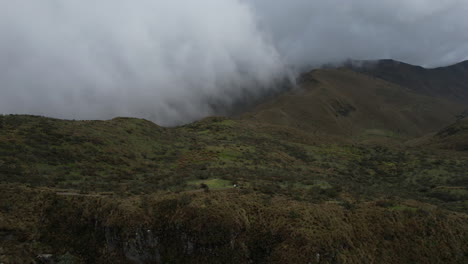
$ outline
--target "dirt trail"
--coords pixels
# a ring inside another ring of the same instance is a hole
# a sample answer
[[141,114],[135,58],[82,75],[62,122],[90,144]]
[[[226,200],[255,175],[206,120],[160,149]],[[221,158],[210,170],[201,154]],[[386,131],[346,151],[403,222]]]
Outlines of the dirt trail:
[[63,196],[74,196],[91,197],[100,197],[104,195],[99,194],[83,194],[72,192],[56,192],[56,195]]

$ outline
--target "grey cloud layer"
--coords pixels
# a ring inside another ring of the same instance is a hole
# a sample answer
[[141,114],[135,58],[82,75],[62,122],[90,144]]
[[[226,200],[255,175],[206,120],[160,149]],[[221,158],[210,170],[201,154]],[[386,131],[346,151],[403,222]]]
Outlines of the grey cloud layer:
[[385,1],[363,0],[290,0],[286,1],[260,0],[99,0],[61,0],[23,1],[0,1],[0,113],[29,113],[65,118],[90,119],[105,119],[117,116],[133,116],[151,119],[162,125],[171,125],[191,121],[214,113],[212,102],[227,106],[243,96],[262,93],[287,74],[286,65],[295,67],[340,61],[348,58],[363,59],[392,58],[429,66],[445,65],[468,58],[468,36],[465,32],[468,27],[468,2],[463,0],[399,0]]
[[263,27],[269,31],[279,52],[293,65],[302,64],[316,64],[334,62],[349,58],[356,59],[377,59],[390,58],[420,65],[431,67],[444,65],[460,62],[468,57],[468,1],[464,0],[331,0],[324,1],[316,0],[289,0],[282,4],[272,4],[281,1],[261,0],[253,1],[256,13],[260,16]]

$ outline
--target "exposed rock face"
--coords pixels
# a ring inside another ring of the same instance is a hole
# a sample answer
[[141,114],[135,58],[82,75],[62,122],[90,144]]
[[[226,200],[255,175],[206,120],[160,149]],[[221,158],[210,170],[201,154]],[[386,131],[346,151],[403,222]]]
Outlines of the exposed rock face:
[[120,233],[118,229],[114,229],[107,227],[105,229],[106,247],[110,254],[113,252],[122,253],[127,259],[136,263],[161,262],[161,255],[158,248],[159,244],[158,238],[154,236],[152,231],[148,229],[136,229],[132,237],[123,237],[123,234]]
[[[214,243],[205,244],[200,242],[199,238],[191,236],[184,230],[174,230],[170,233],[162,233],[144,228],[138,228],[131,232],[126,232],[122,230],[114,229],[106,227],[106,250],[108,255],[121,255],[126,259],[134,263],[170,263],[176,259],[188,259],[202,255],[210,256],[219,254],[219,251],[229,250],[236,251],[236,237],[227,237],[225,243],[218,244]],[[167,255],[171,255],[170,259]]]

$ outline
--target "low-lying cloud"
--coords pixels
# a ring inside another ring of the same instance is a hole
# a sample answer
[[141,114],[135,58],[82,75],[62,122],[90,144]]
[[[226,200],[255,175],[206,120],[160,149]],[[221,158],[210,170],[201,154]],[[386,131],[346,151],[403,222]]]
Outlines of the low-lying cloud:
[[0,1],[0,113],[25,113],[77,119],[105,119],[117,116],[129,116],[147,118],[163,125],[180,124],[213,114],[222,106],[227,108],[243,98],[255,96],[277,88],[277,83],[287,77],[291,68],[302,68],[349,59],[368,59],[391,58],[428,66],[446,65],[466,59],[468,55],[468,34],[464,34],[468,26],[468,2],[461,0],[393,0],[385,1],[363,0],[296,0],[282,1],[260,0],[102,0],[48,0],[34,1]]
[[256,14],[260,16],[262,26],[269,31],[279,52],[288,63],[295,65],[317,65],[327,63],[339,62],[348,59],[381,59],[388,58],[429,67],[441,66],[460,62],[468,57],[468,34],[464,32],[468,29],[468,1],[464,0],[331,0],[324,1],[316,0],[289,0],[282,4],[272,4],[280,1],[262,0],[253,0],[253,4]]

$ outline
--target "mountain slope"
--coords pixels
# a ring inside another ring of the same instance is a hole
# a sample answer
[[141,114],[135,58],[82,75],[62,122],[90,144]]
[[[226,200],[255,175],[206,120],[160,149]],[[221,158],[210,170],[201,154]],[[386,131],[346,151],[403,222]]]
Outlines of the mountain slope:
[[419,93],[444,98],[468,105],[468,60],[451,66],[429,69],[400,62],[391,60],[380,60],[378,61],[356,61],[347,64],[347,67],[355,71],[367,74],[408,88]]
[[345,136],[360,141],[378,138],[397,139],[402,139],[420,136],[439,129],[455,121],[456,115],[462,112],[464,108],[463,104],[454,103],[444,99],[419,94],[404,87],[349,70],[343,69],[328,69],[326,70],[315,70],[302,76],[299,83],[299,88],[295,90],[259,106],[253,111],[244,115],[243,118],[262,123],[268,123],[301,129],[310,132],[322,133]]
[[428,135],[422,138],[408,143],[413,146],[434,147],[440,149],[451,150],[464,151],[468,151],[468,118],[464,118],[459,120],[458,120],[450,126],[446,127],[438,132],[437,133]]

